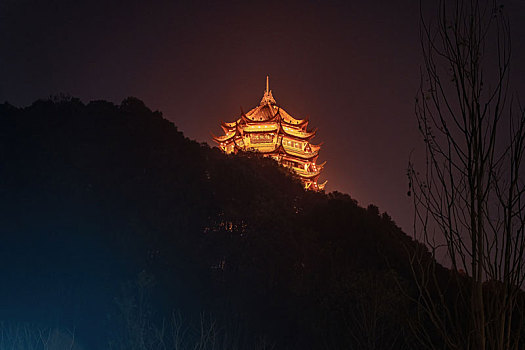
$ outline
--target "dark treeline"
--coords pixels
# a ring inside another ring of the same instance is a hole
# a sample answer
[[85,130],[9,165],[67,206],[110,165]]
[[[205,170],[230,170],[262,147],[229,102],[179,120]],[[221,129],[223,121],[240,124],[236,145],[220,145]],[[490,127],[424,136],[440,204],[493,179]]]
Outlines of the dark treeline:
[[409,296],[416,296],[409,257],[416,250],[426,251],[400,230],[386,213],[381,214],[377,207],[362,208],[350,196],[336,192],[327,194],[304,191],[300,183],[272,161],[252,155],[226,156],[217,149],[189,140],[158,112],[152,112],[138,99],[128,98],[119,106],[102,100],[84,104],[75,98],[41,100],[24,109],[0,104],[0,322],[74,330],[75,342],[83,348],[155,349],[170,348],[160,330],[175,318],[187,342],[203,336],[201,325],[212,333],[216,349],[272,348],[277,349],[418,349],[411,328],[422,323]]

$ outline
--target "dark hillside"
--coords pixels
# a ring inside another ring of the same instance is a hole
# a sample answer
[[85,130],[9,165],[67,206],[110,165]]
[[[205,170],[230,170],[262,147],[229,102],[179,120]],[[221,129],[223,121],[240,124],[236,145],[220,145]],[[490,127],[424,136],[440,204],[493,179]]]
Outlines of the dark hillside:
[[139,99],[127,98],[120,106],[100,100],[85,105],[77,99],[38,101],[25,109],[0,104],[0,277],[0,321],[75,328],[77,342],[87,348],[103,348],[110,342],[124,348],[145,348],[132,345],[139,330],[152,329],[175,310],[189,329],[197,328],[202,317],[211,319],[217,326],[217,336],[224,348],[249,348],[262,339],[280,349],[333,349],[362,348],[373,339],[367,348],[404,349],[411,344],[409,330],[410,304],[398,287],[411,291],[407,250],[415,250],[416,244],[398,228],[387,214],[381,214],[376,206],[361,208],[350,196],[335,192],[328,194],[305,192],[299,183],[272,161],[252,155],[230,156],[188,139],[158,112],[152,112]]

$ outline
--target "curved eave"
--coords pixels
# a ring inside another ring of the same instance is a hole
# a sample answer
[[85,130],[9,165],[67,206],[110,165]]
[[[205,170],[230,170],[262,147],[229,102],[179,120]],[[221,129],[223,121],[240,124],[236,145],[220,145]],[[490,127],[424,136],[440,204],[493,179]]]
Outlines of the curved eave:
[[295,173],[300,177],[304,179],[307,179],[311,181],[317,181],[317,180],[320,175],[320,171],[318,171],[308,174],[303,174],[296,172]]
[[266,114],[259,110],[268,106],[263,105],[265,106],[259,106],[253,109],[246,114],[242,113],[241,118],[247,123],[257,124],[271,122],[276,122],[281,119],[280,112],[280,108],[277,108],[277,111],[274,113],[272,112],[271,107],[269,113],[265,113],[270,115],[266,116],[262,119],[261,120],[254,118],[254,116],[260,113],[262,114]]
[[263,134],[272,133],[276,133],[277,131],[276,129],[273,129],[269,130],[255,130],[251,131],[247,130],[243,130],[243,133],[248,134]]
[[320,171],[323,169],[326,164],[326,161],[322,162],[324,163],[318,164],[317,163],[316,168]]
[[[261,105],[254,108],[247,113],[244,113],[241,108],[241,117],[235,122],[222,124],[227,128],[231,128],[235,127],[235,124],[243,123],[250,124],[258,124],[272,122],[280,122],[289,127],[300,129],[302,133],[307,133],[306,128],[309,122],[308,118],[304,119],[295,119],[279,106],[269,105]],[[262,118],[256,118],[256,117],[262,114]],[[263,111],[264,108],[268,108],[268,111]],[[274,114],[274,109],[276,110]]]
[[326,179],[322,184],[318,184],[318,189],[320,190],[324,190],[326,185],[328,181]]
[[214,142],[220,143],[221,141],[218,140],[219,137],[215,136],[214,134],[210,132],[210,134]]
[[225,134],[227,134],[231,132],[235,131],[236,127],[236,125],[235,125],[231,127],[225,126],[226,125],[221,125],[221,128]]
[[323,142],[322,142],[318,144],[317,145],[313,144],[310,143],[310,147],[313,153],[314,152],[319,152],[319,149],[320,151],[322,144],[323,146]]
[[232,139],[233,137],[237,135],[237,133],[235,132],[229,135],[225,135],[221,136],[218,137],[212,134],[213,139],[218,143],[225,142]]
[[284,122],[290,125],[291,125],[299,127],[303,126],[308,122],[308,118],[302,119],[297,119],[293,117],[283,109],[281,108],[282,113],[281,117]]
[[297,120],[292,117],[289,117],[295,120],[297,122],[288,122],[285,118],[281,118],[282,122],[288,126],[298,127],[302,129],[305,129],[308,124],[308,119],[298,120]]
[[271,132],[276,133],[279,131],[279,125],[275,125],[267,128],[257,129],[252,129],[252,130],[244,128],[242,129],[244,133],[267,133]]
[[307,133],[301,132],[302,133],[306,135],[300,135],[294,134],[284,129],[286,128],[282,127],[281,128],[282,132],[288,136],[301,140],[305,140],[307,141],[311,139],[316,135],[317,129],[316,129],[311,132],[305,132]]
[[243,112],[242,117],[244,117],[247,122],[258,123],[266,121],[266,119],[259,120],[254,117],[258,115],[258,114],[262,114],[263,112],[259,110],[261,110],[263,106],[258,106],[245,113],[244,114]]
[[237,123],[237,121],[233,121],[235,122],[221,122],[221,127],[223,127],[229,129],[235,128],[235,127]]
[[318,169],[311,171],[305,170],[301,168],[295,168],[294,171],[298,176],[305,178],[312,178],[316,176],[320,175],[321,171],[322,170]]
[[250,122],[240,125],[243,128],[256,128],[260,129],[259,126],[264,125],[269,125],[268,129],[275,129],[277,130],[281,128],[280,124],[278,121],[272,120],[270,121],[260,122],[254,123],[256,122]]
[[288,150],[283,146],[281,146],[284,151],[287,155],[299,158],[306,160],[310,160],[314,158],[318,157],[318,152],[316,152],[309,154],[305,154]]
[[[241,115],[239,119],[239,122],[247,123],[251,123],[255,122],[255,121],[249,118],[245,113],[241,112]],[[238,122],[237,124],[239,124]]]

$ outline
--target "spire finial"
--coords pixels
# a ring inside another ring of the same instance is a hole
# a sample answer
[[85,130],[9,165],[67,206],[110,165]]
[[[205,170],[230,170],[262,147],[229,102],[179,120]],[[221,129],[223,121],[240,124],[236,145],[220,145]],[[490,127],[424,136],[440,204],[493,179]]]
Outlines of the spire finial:
[[275,99],[273,98],[271,90],[269,88],[269,75],[267,75],[266,80],[266,89],[263,96],[262,101],[261,99],[260,105],[271,104],[275,105],[276,103]]

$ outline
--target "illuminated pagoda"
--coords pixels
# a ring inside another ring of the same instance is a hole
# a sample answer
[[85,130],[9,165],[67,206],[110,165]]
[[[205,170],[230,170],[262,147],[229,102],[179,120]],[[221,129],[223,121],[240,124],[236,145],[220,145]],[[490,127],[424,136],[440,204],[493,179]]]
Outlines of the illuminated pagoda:
[[309,142],[316,135],[316,130],[308,131],[308,119],[295,119],[277,104],[269,87],[269,79],[267,75],[266,84],[266,89],[259,105],[246,113],[241,112],[241,116],[235,121],[227,123],[220,123],[225,134],[219,137],[213,136],[214,140],[226,154],[250,151],[274,158],[279,164],[291,169],[294,174],[301,179],[306,189],[317,190],[323,190],[327,182],[318,183],[319,176],[326,162],[316,164],[321,145],[314,145]]

